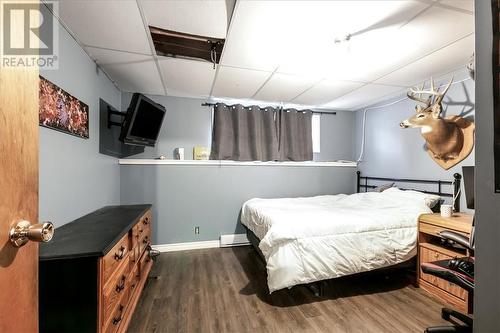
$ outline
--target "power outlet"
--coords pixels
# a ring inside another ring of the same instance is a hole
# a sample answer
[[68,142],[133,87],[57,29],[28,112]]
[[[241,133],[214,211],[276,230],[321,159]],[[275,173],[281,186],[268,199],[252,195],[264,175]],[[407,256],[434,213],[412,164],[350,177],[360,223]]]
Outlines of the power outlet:
[[197,226],[194,228],[194,232],[195,234],[199,234],[200,233],[200,229],[199,226]]

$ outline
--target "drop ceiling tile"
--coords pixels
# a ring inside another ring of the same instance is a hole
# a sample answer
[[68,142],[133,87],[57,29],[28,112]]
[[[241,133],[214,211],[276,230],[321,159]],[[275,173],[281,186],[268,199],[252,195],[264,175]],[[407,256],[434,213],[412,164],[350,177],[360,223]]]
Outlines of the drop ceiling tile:
[[406,89],[401,87],[372,84],[367,84],[367,85],[323,105],[320,107],[327,108],[352,110],[367,105],[372,104],[391,97],[402,92]]
[[[280,72],[291,73],[307,73],[318,72],[332,79],[353,81],[370,82],[400,67],[408,64],[436,50],[473,32],[474,28],[474,20],[472,15],[435,6],[427,10],[422,11],[420,6],[413,12],[414,15],[420,11],[422,13],[407,24],[401,25],[402,20],[398,20],[399,16],[407,18],[405,8],[400,9],[401,14],[396,14],[367,27],[362,31],[348,32],[352,34],[350,41],[336,44],[327,42],[325,37],[323,41],[324,49],[312,46],[298,48],[293,57],[284,57],[283,63],[278,63]],[[310,56],[311,50],[316,50]]]
[[147,54],[151,54],[151,50],[146,33],[136,1],[119,1],[115,0],[103,1],[73,0],[71,1],[59,1],[59,15],[61,19],[84,45]]
[[473,12],[474,8],[474,1],[472,0],[441,0],[440,3],[449,6],[468,11]]
[[[270,71],[279,66],[280,72],[293,74],[300,73],[323,74],[330,64],[335,63],[339,47],[334,42],[335,38],[341,38],[349,34],[364,34],[380,30],[395,29],[428,5],[417,1],[263,1],[239,1],[236,6],[222,59],[222,64],[238,67]],[[382,44],[380,40],[369,44]]]
[[275,73],[266,83],[262,88],[254,97],[254,98],[258,100],[280,102],[285,102],[289,101],[312,86],[320,79],[313,77],[307,77],[285,74],[279,73]]
[[[237,1],[221,62],[222,66],[213,92],[214,96],[249,98],[259,89],[273,71],[279,67],[279,74],[292,74],[306,77],[317,75],[327,78],[333,82],[340,81],[370,82],[376,80],[393,85],[411,82],[404,77],[380,78],[413,62],[474,31],[473,15],[437,5],[425,10],[431,1]],[[148,55],[152,53],[136,1],[117,1],[72,0],[60,2],[60,18],[83,44],[114,50],[123,50]],[[201,1],[139,0],[148,21],[166,28],[204,34],[225,34],[229,15],[225,12],[216,16],[206,14],[207,11],[220,13],[226,1]],[[131,60],[133,64],[124,67],[120,63],[121,55],[110,59],[106,69],[111,78],[123,86],[130,86],[129,90],[150,90],[163,95],[159,74],[154,72],[154,64],[149,57],[127,57],[124,62]],[[199,82],[185,83],[181,73],[173,74],[174,66],[168,70],[162,69],[165,74],[170,71],[172,76],[180,78],[169,83],[176,94],[190,93],[194,96],[204,90],[210,76],[200,75]],[[287,98],[294,89],[309,83],[305,81],[287,82],[291,87],[281,87],[271,81],[259,94],[261,98]],[[340,92],[331,95],[327,83],[325,88],[320,85],[307,91],[294,102],[333,99],[350,89],[338,88]],[[446,58],[437,57],[430,65],[432,76],[441,73],[451,66]],[[441,0],[442,4],[469,11],[473,0]],[[100,61],[105,50],[86,48]],[[337,44],[333,40],[352,34],[349,42]],[[204,68],[192,72],[205,72]],[[417,13],[421,13],[407,24]]]
[[415,62],[396,71],[374,82],[376,83],[406,86],[411,86],[428,79],[432,76],[436,77],[440,75],[448,73],[460,68],[465,69],[474,51],[474,36],[472,35],[457,42]]
[[305,92],[296,98],[291,101],[294,103],[316,105],[324,104],[353,90],[362,86],[364,83],[348,81],[341,81],[328,79],[320,82],[315,85],[310,89]]
[[117,84],[120,90],[131,92],[138,92],[148,94],[161,95],[165,94],[158,71],[152,56],[107,50],[96,48],[85,48],[96,60],[96,61],[104,70]]
[[205,36],[210,37],[225,38],[228,25],[228,9],[224,0],[214,0],[210,1],[202,0],[143,0],[141,3],[149,25],[164,29]]
[[213,97],[247,98],[251,98],[255,93],[270,76],[271,72],[258,71],[252,70],[221,66],[217,75],[213,93]]
[[160,57],[160,67],[167,86],[168,95],[184,97],[209,97],[216,70],[212,68],[214,64],[206,62],[182,59],[164,57]]

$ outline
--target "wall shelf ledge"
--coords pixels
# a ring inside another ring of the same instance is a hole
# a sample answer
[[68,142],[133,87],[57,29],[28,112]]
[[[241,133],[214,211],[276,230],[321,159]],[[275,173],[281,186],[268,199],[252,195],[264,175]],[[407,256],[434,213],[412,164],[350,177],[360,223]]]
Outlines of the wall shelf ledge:
[[119,159],[118,162],[121,165],[178,165],[201,166],[258,166],[291,167],[357,167],[357,163],[352,161],[315,161],[295,162],[291,161],[277,162],[245,161],[217,160],[177,160],[143,159]]

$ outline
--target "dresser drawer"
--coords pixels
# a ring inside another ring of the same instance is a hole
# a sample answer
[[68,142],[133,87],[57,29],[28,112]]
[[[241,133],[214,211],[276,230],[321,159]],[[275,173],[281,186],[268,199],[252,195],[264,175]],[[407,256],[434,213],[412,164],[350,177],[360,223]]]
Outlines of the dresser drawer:
[[140,235],[139,234],[139,224],[141,223],[137,223],[136,226],[135,224],[131,230],[131,242],[130,246],[132,249],[136,247],[138,244]]
[[105,322],[105,328],[103,331],[107,333],[112,333],[117,332],[121,324],[124,319],[125,314],[127,310],[127,307],[130,296],[130,288],[126,287],[122,296],[117,306],[107,319]]
[[147,275],[148,275],[153,263],[151,258],[149,257],[149,253],[146,251],[142,256],[140,261],[139,268],[139,275],[141,280],[147,277]]
[[129,237],[127,232],[122,238],[102,259],[103,263],[103,279],[105,282],[109,280],[113,274],[118,268],[119,265],[126,260],[128,255],[129,249]]
[[140,224],[142,224],[142,226],[150,226],[152,219],[151,215],[151,211],[149,210],[141,219]]
[[138,266],[139,261],[140,257],[139,246],[137,245],[136,247],[132,248],[132,249],[129,253],[129,269],[130,271],[134,270],[135,267]]
[[440,232],[449,230],[468,236],[468,234],[457,230],[454,230],[437,225],[432,224],[430,223],[420,222],[419,225],[419,232],[430,235],[440,237],[439,234]]
[[145,224],[147,225],[140,225],[139,228],[139,243],[138,245],[140,254],[141,256],[144,251],[144,250],[151,242],[151,229],[149,224]]
[[140,277],[139,263],[138,265],[135,265],[133,270],[132,271],[129,276],[129,283],[128,283],[130,290],[130,296],[132,297],[139,283],[141,275]]
[[143,254],[145,250],[148,245],[150,245],[151,241],[150,239],[151,235],[150,233],[145,233],[147,234],[144,234],[140,241],[139,247],[139,251],[141,255]]
[[445,228],[431,224],[420,222],[419,229],[420,232],[431,235],[435,236],[439,236],[439,233],[447,229],[445,229]]
[[123,264],[119,266],[119,270],[107,281],[105,282],[103,296],[103,313],[104,323],[106,323],[112,314],[118,306],[118,304],[127,287],[128,278],[130,271],[128,263],[128,256],[126,260]]
[[140,258],[140,248],[139,244],[140,240],[138,237],[138,233],[136,236],[132,231],[132,237],[131,237],[133,245],[129,253],[129,262],[130,270],[133,270],[135,266],[137,266],[139,262]]
[[149,212],[145,214],[133,228],[133,232],[135,236],[135,238],[141,238],[145,232],[150,232],[151,228],[151,221],[150,214]]
[[[466,300],[468,293],[463,289],[454,284],[429,274],[426,274],[420,271],[420,278],[461,299]],[[420,263],[432,262],[434,261],[452,259],[452,257],[434,250],[421,246],[420,249]]]

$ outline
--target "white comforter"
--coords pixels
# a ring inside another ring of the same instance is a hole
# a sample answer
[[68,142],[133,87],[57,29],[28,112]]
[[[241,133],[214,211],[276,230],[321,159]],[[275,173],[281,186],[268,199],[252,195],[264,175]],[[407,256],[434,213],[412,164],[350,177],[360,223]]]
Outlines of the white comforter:
[[403,191],[396,188],[392,188],[381,193],[372,192],[349,195],[328,195],[305,198],[259,199],[252,199],[243,204],[241,221],[261,239],[259,246],[266,258],[268,277],[268,285],[270,292],[295,285],[343,276],[393,265],[407,260],[416,254],[417,222],[419,214],[431,212],[429,206],[439,198],[414,191]]

